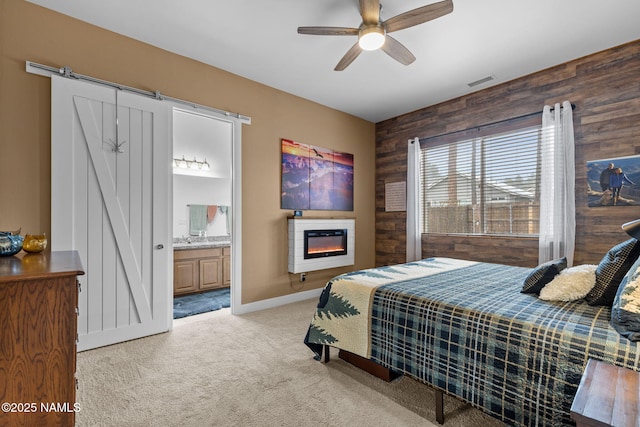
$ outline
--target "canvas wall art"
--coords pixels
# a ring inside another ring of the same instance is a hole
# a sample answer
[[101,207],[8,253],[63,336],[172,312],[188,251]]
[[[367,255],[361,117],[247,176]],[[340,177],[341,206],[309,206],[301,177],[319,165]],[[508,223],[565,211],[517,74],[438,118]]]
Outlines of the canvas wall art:
[[353,211],[353,184],[354,158],[352,154],[339,152],[325,148],[306,144],[282,138],[282,176],[281,209],[306,210],[330,210]]
[[587,164],[587,183],[588,207],[621,206],[636,206],[640,204],[640,156],[631,156],[588,161]]

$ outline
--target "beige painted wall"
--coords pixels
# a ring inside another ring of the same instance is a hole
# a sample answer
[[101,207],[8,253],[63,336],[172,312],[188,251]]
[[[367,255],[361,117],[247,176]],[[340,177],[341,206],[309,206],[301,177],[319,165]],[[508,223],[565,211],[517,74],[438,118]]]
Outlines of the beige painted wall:
[[354,154],[355,164],[354,212],[334,212],[308,211],[304,215],[325,216],[356,216],[356,268],[372,267],[375,261],[375,128],[374,124],[206,65],[130,39],[20,0],[0,0],[0,230],[12,230],[22,226],[23,232],[50,231],[50,79],[25,72],[26,60],[53,66],[70,66],[75,72],[151,91],[157,90],[166,95],[250,116],[253,124],[243,127],[242,156],[243,304],[320,287],[335,274],[352,269],[344,268],[310,273],[304,285],[287,273],[287,243],[286,216],[292,212],[280,210],[280,138],[286,138]]

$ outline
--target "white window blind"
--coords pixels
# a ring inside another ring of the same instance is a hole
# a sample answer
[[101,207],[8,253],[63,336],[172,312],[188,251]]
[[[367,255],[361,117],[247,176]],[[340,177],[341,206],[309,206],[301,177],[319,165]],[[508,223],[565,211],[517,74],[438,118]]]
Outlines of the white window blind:
[[422,203],[422,233],[447,233],[532,236],[538,234],[540,169],[539,152],[541,126],[537,124],[518,127],[512,123],[499,129],[477,129],[463,132],[458,136],[449,137],[445,142],[436,140],[421,142],[421,175],[423,192]]

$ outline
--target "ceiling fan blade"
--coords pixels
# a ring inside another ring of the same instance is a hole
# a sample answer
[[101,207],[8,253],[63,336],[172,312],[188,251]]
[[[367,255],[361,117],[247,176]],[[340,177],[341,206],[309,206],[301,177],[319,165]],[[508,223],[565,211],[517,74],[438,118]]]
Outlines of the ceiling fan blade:
[[452,0],[446,0],[414,9],[391,18],[383,22],[387,32],[389,33],[407,28],[427,22],[453,12],[453,4]]
[[297,31],[299,34],[318,35],[336,35],[340,36],[345,35],[358,35],[358,28],[340,27],[335,27],[313,26],[309,26],[307,27],[298,27]]
[[363,23],[366,25],[374,25],[378,24],[380,17],[380,4],[379,0],[359,0],[360,6],[361,15],[363,19]]
[[381,48],[382,50],[394,59],[404,65],[408,65],[415,61],[415,56],[403,45],[395,39],[388,35],[387,34],[384,45]]
[[358,43],[355,43],[347,52],[342,58],[336,66],[334,70],[337,71],[342,71],[354,61],[359,55],[362,51]]

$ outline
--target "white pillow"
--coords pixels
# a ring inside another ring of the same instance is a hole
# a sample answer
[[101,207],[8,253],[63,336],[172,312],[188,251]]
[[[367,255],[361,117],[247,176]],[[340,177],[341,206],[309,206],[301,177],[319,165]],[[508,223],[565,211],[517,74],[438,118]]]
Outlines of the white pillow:
[[563,270],[550,282],[540,291],[539,298],[543,300],[552,301],[572,301],[580,299],[586,296],[595,285],[596,279],[595,272],[598,265],[586,264],[568,268]]

